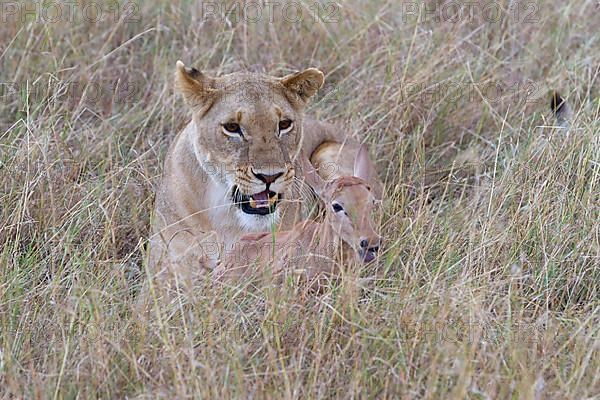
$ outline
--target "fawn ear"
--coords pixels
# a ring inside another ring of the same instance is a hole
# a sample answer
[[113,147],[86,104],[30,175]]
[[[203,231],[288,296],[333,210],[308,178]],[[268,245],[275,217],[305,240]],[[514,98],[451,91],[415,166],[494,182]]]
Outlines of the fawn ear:
[[376,171],[375,166],[369,156],[368,145],[362,143],[355,157],[354,170],[353,175],[367,181],[376,200],[381,200],[383,197],[383,188]]
[[326,182],[321,178],[316,170],[308,158],[301,154],[300,156],[303,172],[305,182],[319,195],[321,194],[325,186]]
[[195,68],[186,67],[182,61],[177,61],[176,67],[175,82],[176,87],[183,96],[186,103],[191,107],[193,111],[202,114],[208,110],[213,103],[217,91],[214,88],[215,79],[207,76]]
[[376,176],[376,172],[373,164],[369,156],[368,146],[363,143],[360,147],[356,155],[354,165],[354,176],[362,179],[369,182]]
[[289,91],[300,98],[305,104],[309,98],[313,96],[324,83],[324,74],[319,70],[315,68],[310,68],[303,71],[288,75],[280,79],[281,84]]

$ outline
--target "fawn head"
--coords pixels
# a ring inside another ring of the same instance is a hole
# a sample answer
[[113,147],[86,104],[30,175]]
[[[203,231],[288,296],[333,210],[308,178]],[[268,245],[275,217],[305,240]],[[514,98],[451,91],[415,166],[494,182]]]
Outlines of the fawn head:
[[369,158],[367,146],[362,144],[355,158],[354,169],[354,176],[343,176],[331,181],[327,182],[322,179],[309,161],[302,157],[305,179],[325,204],[325,223],[329,224],[340,238],[356,251],[357,260],[367,263],[373,261],[377,256],[381,242],[380,236],[374,231],[373,215],[376,204],[380,199],[376,199],[369,184],[370,179],[376,175]]

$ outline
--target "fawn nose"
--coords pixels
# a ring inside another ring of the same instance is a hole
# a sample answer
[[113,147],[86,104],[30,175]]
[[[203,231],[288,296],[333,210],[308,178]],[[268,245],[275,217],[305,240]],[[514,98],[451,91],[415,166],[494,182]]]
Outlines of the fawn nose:
[[359,245],[362,250],[366,250],[371,252],[376,253],[379,251],[380,243],[380,239],[378,238],[373,240],[373,239],[370,240],[365,238],[361,238]]
[[258,173],[253,170],[252,171],[253,175],[260,180],[266,184],[270,184],[277,180],[277,179],[283,175],[283,171],[275,174],[268,174]]

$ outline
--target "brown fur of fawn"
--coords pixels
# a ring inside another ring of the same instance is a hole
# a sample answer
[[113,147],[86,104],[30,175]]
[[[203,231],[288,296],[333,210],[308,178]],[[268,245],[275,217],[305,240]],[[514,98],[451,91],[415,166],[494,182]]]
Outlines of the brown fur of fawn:
[[305,180],[313,189],[325,204],[324,219],[320,222],[307,220],[297,224],[290,230],[276,233],[266,232],[244,235],[231,252],[227,253],[214,271],[215,279],[222,281],[237,281],[243,278],[266,276],[280,280],[287,276],[301,276],[310,282],[316,279],[339,274],[340,267],[354,260],[365,263],[371,262],[376,258],[380,244],[380,238],[373,228],[373,213],[377,200],[368,180],[376,173],[368,156],[368,149],[363,144],[357,153],[354,164],[354,176],[342,176],[328,182],[322,179],[308,160],[303,160]]

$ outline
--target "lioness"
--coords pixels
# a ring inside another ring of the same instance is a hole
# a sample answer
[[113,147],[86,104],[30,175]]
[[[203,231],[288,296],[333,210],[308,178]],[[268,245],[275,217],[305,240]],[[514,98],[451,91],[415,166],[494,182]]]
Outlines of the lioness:
[[[312,68],[280,78],[253,73],[240,72],[218,77],[211,77],[178,61],[175,78],[176,86],[193,113],[192,120],[173,142],[166,158],[162,184],[157,193],[152,237],[150,243],[150,266],[156,272],[196,273],[214,267],[221,253],[231,249],[241,235],[273,229],[288,229],[301,218],[300,190],[294,182],[301,150],[310,155],[319,147],[337,146],[346,139],[346,132],[337,131],[333,126],[313,121],[304,121],[304,109],[308,101],[324,83],[322,71]],[[359,147],[352,143],[352,150]]]

